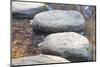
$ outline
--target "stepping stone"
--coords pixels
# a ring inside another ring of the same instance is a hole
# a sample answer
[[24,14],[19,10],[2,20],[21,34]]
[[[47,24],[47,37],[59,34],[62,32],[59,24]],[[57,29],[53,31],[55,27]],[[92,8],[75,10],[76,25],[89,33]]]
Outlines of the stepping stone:
[[62,33],[57,33],[49,35],[45,38],[43,42],[38,45],[41,49],[42,53],[47,54],[55,55],[63,57],[69,60],[70,61],[74,62],[79,61],[91,61],[92,59],[92,46],[88,40],[88,39],[81,35],[77,33],[73,32],[64,32]]
[[46,11],[36,14],[31,22],[33,23],[33,29],[37,31],[46,32],[56,32],[71,31],[78,31],[82,30],[85,26],[85,21],[82,14],[80,12],[72,10],[52,10],[50,11]]
[[33,18],[35,14],[36,14],[43,11],[48,10],[47,6],[43,3],[39,3],[25,2],[19,2],[13,1],[12,4],[12,12],[14,17],[21,18]]
[[32,56],[20,58],[16,59],[12,59],[12,64],[13,66],[18,65],[25,65],[38,64],[45,64],[58,63],[62,63],[71,62],[63,58],[57,56],[49,55],[39,54],[41,55]]

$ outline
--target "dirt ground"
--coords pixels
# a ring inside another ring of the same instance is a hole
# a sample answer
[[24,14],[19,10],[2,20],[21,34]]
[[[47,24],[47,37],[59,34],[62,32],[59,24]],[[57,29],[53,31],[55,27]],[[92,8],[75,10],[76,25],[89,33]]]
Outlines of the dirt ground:
[[11,36],[12,34],[12,38],[11,42],[12,40],[11,44],[12,42],[11,48],[12,46],[11,50],[12,48],[12,58],[17,58],[27,56],[36,55],[40,53],[40,49],[37,47],[36,47],[39,42],[42,42],[39,40],[39,36],[37,36],[37,40],[35,34],[33,34],[33,32],[31,23],[27,22],[22,22],[24,23],[12,23],[11,32],[12,30]]

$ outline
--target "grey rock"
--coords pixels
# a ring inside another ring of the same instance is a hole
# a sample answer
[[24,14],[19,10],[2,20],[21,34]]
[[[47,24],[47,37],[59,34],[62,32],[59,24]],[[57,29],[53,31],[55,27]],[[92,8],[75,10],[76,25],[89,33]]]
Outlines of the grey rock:
[[81,61],[91,61],[92,59],[92,46],[88,40],[88,39],[81,35],[77,33],[71,32],[65,32],[61,33],[57,33],[49,35],[45,38],[43,42],[38,45],[41,49],[41,50],[44,54],[48,54],[60,56],[65,58],[69,60],[70,61],[74,62],[78,61],[76,62]]
[[12,10],[13,16],[19,17],[22,18],[29,18],[30,16],[32,19],[34,15],[38,13],[43,11],[48,10],[48,9],[46,5],[42,3],[38,3],[26,2],[17,2],[19,1],[15,2],[17,1],[12,1]]
[[85,25],[85,21],[83,16],[80,12],[72,10],[52,10],[50,11],[46,11],[39,13],[35,15],[32,21],[34,30],[45,32],[55,32],[70,31],[79,31],[83,29]]
[[41,55],[32,56],[19,58],[17,59],[12,59],[12,64],[13,66],[18,65],[24,65],[37,64],[42,64],[55,63],[60,63],[71,62],[63,58],[57,56],[49,55],[39,54]]

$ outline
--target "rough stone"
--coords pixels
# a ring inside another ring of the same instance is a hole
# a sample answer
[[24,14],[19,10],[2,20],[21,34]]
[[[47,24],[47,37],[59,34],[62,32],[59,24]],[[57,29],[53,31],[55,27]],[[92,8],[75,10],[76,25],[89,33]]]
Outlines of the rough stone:
[[49,55],[39,54],[41,55],[32,56],[20,58],[16,59],[12,59],[12,64],[13,66],[18,65],[24,65],[37,64],[43,64],[56,63],[60,63],[71,62],[63,58],[57,56]]
[[43,42],[38,45],[41,49],[41,50],[44,54],[48,54],[60,56],[65,58],[73,62],[76,61],[74,62],[79,61],[91,61],[92,59],[92,46],[88,40],[88,39],[81,35],[77,33],[71,32],[65,32],[61,33],[57,33],[49,35],[45,38]]
[[47,9],[46,5],[42,3],[38,3],[26,2],[19,2],[13,1],[12,4],[12,10],[13,16],[19,18],[17,17],[22,18],[31,18],[36,14],[43,11],[47,10]]
[[80,12],[72,10],[52,10],[50,11],[46,11],[39,13],[35,15],[32,21],[33,22],[33,26],[34,30],[36,30],[44,32],[55,32],[70,31],[79,31],[83,29],[85,25],[85,23],[84,25],[85,21],[82,14]]

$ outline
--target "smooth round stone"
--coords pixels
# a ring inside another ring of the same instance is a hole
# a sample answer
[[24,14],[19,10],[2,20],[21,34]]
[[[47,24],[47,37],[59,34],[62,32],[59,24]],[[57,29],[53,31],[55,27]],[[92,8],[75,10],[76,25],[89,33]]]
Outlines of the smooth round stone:
[[72,10],[52,10],[50,11],[46,11],[39,13],[35,15],[32,21],[33,22],[33,26],[34,30],[35,30],[43,32],[55,32],[70,31],[79,31],[83,29],[85,25],[85,21],[83,16],[80,12]]
[[13,66],[18,65],[23,65],[36,64],[47,64],[50,63],[48,64],[53,63],[60,63],[71,62],[63,58],[57,56],[49,55],[39,54],[41,55],[32,56],[20,58],[16,59],[12,59],[12,64]]
[[26,17],[27,18],[28,17],[32,17],[36,14],[43,11],[48,10],[46,5],[42,3],[38,3],[26,2],[19,2],[13,1],[12,4],[12,9],[13,15],[21,18]]
[[75,62],[78,61],[91,61],[92,59],[92,47],[89,41],[88,40],[88,39],[81,35],[77,33],[71,32],[64,32],[62,33],[57,33],[49,35],[45,38],[43,42],[38,45],[41,49],[41,50],[44,54],[48,54],[60,56],[65,58],[69,60],[70,61],[74,62],[75,60]]

